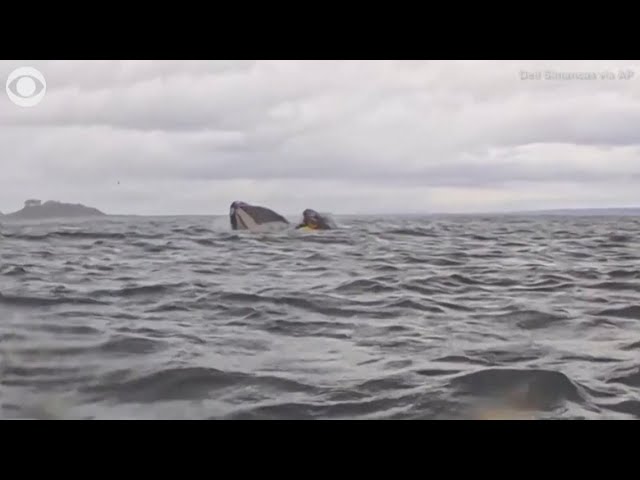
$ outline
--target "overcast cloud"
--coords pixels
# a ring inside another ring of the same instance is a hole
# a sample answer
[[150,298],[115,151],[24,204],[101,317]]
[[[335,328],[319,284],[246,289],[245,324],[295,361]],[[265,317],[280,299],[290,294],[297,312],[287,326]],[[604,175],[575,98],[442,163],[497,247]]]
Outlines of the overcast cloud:
[[[109,213],[138,214],[225,214],[233,199],[264,205],[288,215],[310,208],[337,213],[461,212],[640,205],[640,61],[520,61],[0,61],[0,75],[3,85],[12,69],[25,65],[37,67],[47,80],[47,93],[40,104],[31,108],[16,107],[4,93],[0,99],[0,148],[3,168],[0,174],[0,212],[17,211],[28,197],[88,204]],[[597,79],[544,79],[547,71],[596,75]],[[541,79],[522,80],[522,72],[541,72]],[[631,79],[618,78],[623,71],[635,72]],[[599,78],[602,72],[613,73],[612,81]]]

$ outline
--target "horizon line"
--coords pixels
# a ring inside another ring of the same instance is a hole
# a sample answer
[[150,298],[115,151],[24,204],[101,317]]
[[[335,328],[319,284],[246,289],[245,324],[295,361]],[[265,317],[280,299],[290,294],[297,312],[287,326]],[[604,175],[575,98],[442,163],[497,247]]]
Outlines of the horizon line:
[[[436,216],[440,215],[457,216],[471,215],[475,216],[482,215],[510,215],[533,214],[549,214],[567,212],[580,212],[591,211],[596,212],[603,211],[631,211],[638,210],[640,214],[640,205],[636,206],[594,207],[560,207],[547,209],[515,210],[496,210],[460,212],[435,211],[429,212],[414,212],[358,213],[338,213],[324,212],[330,215],[339,216]],[[108,216],[130,216],[153,217],[174,217],[189,216],[218,217],[225,217],[229,214],[223,213],[177,213],[173,214],[169,213],[158,214],[114,213],[104,213]],[[281,213],[285,216],[295,216],[300,214],[298,213]]]
[[[404,212],[371,212],[367,213],[357,212],[348,212],[335,213],[328,211],[321,212],[329,215],[338,216],[395,216],[404,217],[427,216],[471,216],[494,215],[530,215],[534,214],[541,215],[546,214],[548,215],[566,213],[595,212],[628,211],[638,211],[640,214],[640,204],[636,205],[618,206],[586,207],[556,207],[540,209],[498,210],[470,211],[436,211]],[[191,216],[216,217],[226,217],[228,213],[109,213],[100,209],[77,203],[72,205],[80,205],[86,208],[91,208],[97,210],[106,216],[133,217],[187,217]],[[300,212],[293,213],[287,212],[288,213],[278,212],[286,217],[300,216]],[[0,217],[9,216],[22,210],[4,213],[0,210]]]

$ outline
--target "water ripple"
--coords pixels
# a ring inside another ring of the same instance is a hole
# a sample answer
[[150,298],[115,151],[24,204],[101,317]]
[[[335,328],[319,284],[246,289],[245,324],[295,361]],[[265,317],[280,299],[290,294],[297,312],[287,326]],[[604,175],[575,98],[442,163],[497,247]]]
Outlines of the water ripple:
[[319,418],[407,419],[452,418],[640,418],[640,321],[639,284],[640,220],[633,217],[614,217],[436,216],[421,218],[343,218],[341,230],[311,234],[292,232],[255,235],[229,231],[226,217],[112,217],[88,222],[0,224],[0,416],[4,418],[228,418],[232,419]]

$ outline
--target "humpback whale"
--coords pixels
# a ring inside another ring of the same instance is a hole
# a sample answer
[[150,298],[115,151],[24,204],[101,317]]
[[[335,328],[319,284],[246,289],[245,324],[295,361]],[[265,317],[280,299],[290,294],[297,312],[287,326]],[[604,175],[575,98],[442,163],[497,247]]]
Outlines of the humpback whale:
[[261,206],[250,205],[242,201],[235,201],[231,204],[229,213],[231,228],[235,230],[264,231],[275,231],[282,230],[289,226],[289,222],[281,215],[268,208]]

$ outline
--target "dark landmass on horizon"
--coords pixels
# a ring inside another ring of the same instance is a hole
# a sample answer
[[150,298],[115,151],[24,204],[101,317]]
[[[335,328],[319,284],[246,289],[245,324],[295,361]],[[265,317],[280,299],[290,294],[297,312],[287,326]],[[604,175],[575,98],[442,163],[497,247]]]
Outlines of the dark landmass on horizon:
[[66,203],[55,201],[47,201],[43,203],[39,200],[26,200],[24,207],[21,210],[11,213],[3,215],[0,214],[0,218],[5,219],[28,220],[41,220],[54,219],[77,218],[87,218],[108,216],[106,214],[97,209],[79,204]]

